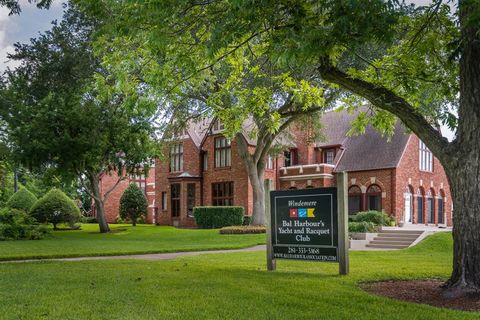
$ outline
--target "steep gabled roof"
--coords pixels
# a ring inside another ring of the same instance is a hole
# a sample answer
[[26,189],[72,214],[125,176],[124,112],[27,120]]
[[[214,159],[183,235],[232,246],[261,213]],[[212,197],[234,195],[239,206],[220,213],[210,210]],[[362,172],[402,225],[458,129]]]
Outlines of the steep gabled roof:
[[364,134],[347,137],[347,132],[350,130],[352,121],[358,116],[358,111],[353,113],[332,111],[322,115],[321,122],[323,126],[321,131],[325,139],[316,143],[317,147],[333,145],[341,145],[343,152],[335,171],[356,171],[385,168],[394,168],[398,166],[401,157],[407,145],[410,135],[398,119],[395,125],[394,133],[390,140],[383,136],[376,130],[369,125]]

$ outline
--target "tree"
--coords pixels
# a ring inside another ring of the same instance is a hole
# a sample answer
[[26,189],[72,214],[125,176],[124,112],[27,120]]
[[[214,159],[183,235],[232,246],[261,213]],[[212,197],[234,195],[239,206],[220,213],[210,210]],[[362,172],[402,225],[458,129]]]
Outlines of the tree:
[[52,223],[56,230],[59,223],[66,223],[73,227],[80,219],[80,211],[78,207],[72,199],[68,198],[68,196],[60,190],[56,189],[52,189],[35,203],[30,210],[30,214],[40,223]]
[[25,212],[29,212],[30,209],[35,203],[38,199],[35,195],[25,188],[21,188],[20,190],[13,194],[11,198],[8,200],[7,205],[8,208],[22,210]]
[[[455,14],[449,14],[449,8],[436,1],[431,5],[418,8],[405,7],[396,1],[365,0],[359,1],[304,0],[290,1],[265,0],[261,1],[217,1],[197,2],[184,0],[171,2],[152,1],[147,4],[128,8],[132,14],[114,18],[134,29],[133,20],[165,23],[173,34],[181,34],[186,31],[199,30],[208,40],[208,54],[222,61],[233,55],[238,48],[248,46],[250,42],[263,43],[276,66],[283,66],[315,68],[319,77],[371,103],[376,113],[372,120],[374,125],[388,132],[393,114],[425,142],[445,168],[450,184],[455,213],[453,219],[454,259],[452,275],[446,285],[450,293],[457,294],[480,291],[480,199],[478,193],[480,162],[479,110],[480,100],[480,65],[477,60],[480,55],[479,22],[480,2],[473,0],[460,0]],[[448,142],[437,129],[439,121],[456,128],[457,135],[454,141]],[[151,36],[150,40],[161,44],[169,31],[160,27]],[[370,47],[383,47],[385,50],[372,50],[373,56],[362,56]],[[262,37],[259,30],[268,30],[270,37]],[[197,71],[211,66],[198,63]],[[448,107],[457,108],[458,118]],[[110,2],[103,1],[105,13]],[[354,124],[361,129],[361,122]]]
[[[11,143],[15,160],[28,167],[44,169],[53,169],[67,178],[78,179],[94,200],[100,232],[108,232],[109,228],[105,219],[104,202],[120,181],[139,171],[146,172],[156,152],[156,146],[153,140],[155,126],[152,121],[156,105],[148,97],[142,99],[141,88],[133,84],[128,94],[121,96],[108,91],[107,83],[112,80],[111,76],[102,69],[98,59],[94,57],[90,39],[99,22],[91,19],[87,19],[74,7],[70,7],[65,13],[63,20],[49,31],[32,40],[29,44],[15,44],[15,52],[10,58],[21,61],[21,65],[15,69],[6,71],[5,88],[0,93],[5,106],[0,112],[0,116],[8,125],[8,138]],[[116,170],[120,179],[110,190],[100,190],[99,182],[101,175]]]
[[[128,18],[124,21],[114,21],[104,29],[127,30],[127,32],[103,33],[103,37],[97,38],[97,46],[103,48],[102,53],[105,57],[103,66],[119,80],[112,87],[112,91],[121,88],[124,83],[140,83],[161,101],[159,112],[172,117],[171,127],[166,129],[172,136],[192,118],[212,117],[221,121],[225,128],[225,135],[236,140],[239,154],[245,164],[253,192],[253,224],[264,224],[264,181],[265,161],[273,145],[281,144],[280,137],[293,122],[315,122],[319,117],[307,117],[327,109],[336,93],[335,89],[323,90],[321,81],[315,76],[316,70],[309,68],[290,69],[274,66],[268,55],[268,48],[247,38],[233,50],[222,50],[212,55],[208,54],[209,39],[205,30],[192,23],[196,16],[180,20],[155,12],[153,17],[147,17],[140,12],[141,19],[137,19],[136,5],[108,3],[108,12]],[[244,122],[251,119],[253,126],[245,130]],[[255,141],[255,148],[251,148],[245,135]],[[269,37],[268,28],[257,33]],[[161,37],[160,41],[149,41],[153,37]],[[207,20],[203,20],[202,27],[208,26]],[[171,32],[171,28],[183,31]],[[310,123],[307,129],[315,127]],[[110,18],[105,15],[101,20]],[[205,66],[198,70],[199,65]]]
[[132,223],[133,226],[136,226],[137,220],[142,217],[146,218],[147,212],[148,203],[146,198],[144,194],[138,186],[137,184],[131,183],[124,192],[121,197],[120,202],[120,207],[119,211],[121,219],[129,219]]
[[[15,14],[19,14],[21,11],[21,5],[19,0],[0,0],[0,6],[4,6],[8,8],[10,11],[9,15]],[[28,0],[29,3],[35,3],[38,8],[41,9],[48,9],[53,1],[54,0]]]

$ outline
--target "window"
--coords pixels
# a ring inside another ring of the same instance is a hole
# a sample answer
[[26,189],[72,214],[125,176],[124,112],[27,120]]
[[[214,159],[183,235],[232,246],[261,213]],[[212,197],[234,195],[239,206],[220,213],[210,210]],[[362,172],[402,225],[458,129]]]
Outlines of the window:
[[422,141],[420,141],[419,146],[419,169],[422,171],[433,172],[433,157],[431,152]]
[[173,172],[179,172],[183,171],[183,144],[179,143],[181,144],[176,144],[171,146],[170,151],[170,171]]
[[133,183],[137,185],[140,189],[146,196],[146,179],[145,175],[130,175],[129,179],[131,184],[132,183]]
[[444,200],[441,194],[437,200],[438,221],[438,224],[443,224],[445,223],[444,214]]
[[203,158],[202,163],[203,171],[207,171],[208,169],[208,153],[206,152],[203,153]]
[[217,119],[214,124],[213,127],[213,131],[216,132],[224,130],[224,125],[221,121]]
[[324,157],[323,162],[327,164],[334,164],[335,152],[335,150],[333,149],[327,149],[329,150],[325,150],[323,154],[324,154]]
[[179,217],[180,215],[180,193],[181,188],[180,184],[172,184],[171,187],[171,201],[172,213],[172,217]]
[[216,168],[225,167],[230,167],[231,165],[231,147],[230,142],[227,138],[223,137],[217,137],[219,138],[215,138],[215,166]]
[[349,215],[353,215],[362,210],[362,194],[361,190],[358,186],[354,185],[349,188],[348,193],[348,201]]
[[266,169],[273,169],[273,165],[274,161],[273,162],[273,157],[269,155],[267,158],[266,163]]
[[284,154],[284,166],[286,167],[293,166],[297,164],[297,150],[295,149],[290,149],[289,151],[285,151]]
[[162,192],[161,205],[161,209],[163,210],[167,210],[167,192]]
[[190,183],[188,184],[187,185],[187,213],[189,217],[193,217],[193,209],[195,205],[195,192],[196,190],[195,185],[194,183]]
[[367,190],[367,209],[370,210],[381,211],[382,207],[381,206],[381,192],[382,194],[380,187],[377,185],[371,185]]
[[233,205],[233,182],[224,182],[220,183],[213,183],[212,186],[212,205],[215,206],[228,206]]
[[417,191],[417,223],[424,223],[423,214],[424,208],[423,210],[424,205],[423,198],[423,194],[421,190],[419,188]]

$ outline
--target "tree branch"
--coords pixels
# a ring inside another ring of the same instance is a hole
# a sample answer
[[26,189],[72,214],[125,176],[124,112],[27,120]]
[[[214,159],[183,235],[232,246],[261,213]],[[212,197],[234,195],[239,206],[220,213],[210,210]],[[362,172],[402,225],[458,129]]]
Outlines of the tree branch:
[[448,152],[451,145],[446,138],[443,137],[440,132],[431,125],[413,106],[390,90],[384,87],[378,86],[363,80],[354,78],[350,76],[331,64],[328,58],[322,58],[318,70],[323,79],[336,84],[370,101],[374,106],[387,111],[395,115],[422,140],[435,155],[441,160]]

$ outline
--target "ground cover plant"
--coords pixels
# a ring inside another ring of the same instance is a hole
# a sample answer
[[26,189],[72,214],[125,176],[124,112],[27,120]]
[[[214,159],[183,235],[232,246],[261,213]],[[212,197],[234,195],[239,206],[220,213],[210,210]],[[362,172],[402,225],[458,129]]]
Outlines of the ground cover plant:
[[[359,288],[360,283],[388,279],[434,278],[446,279],[451,271],[452,247],[451,234],[444,233],[434,235],[413,248],[397,251],[351,252],[350,276],[338,276],[338,264],[278,260],[276,272],[265,272],[265,252],[254,252],[219,254],[210,254],[167,261],[123,260],[0,264],[0,309],[5,319],[179,319],[390,319],[478,319],[480,314],[450,310],[403,302],[371,295]],[[95,292],[95,303],[91,302]]]
[[148,225],[138,225],[134,228],[130,225],[112,225],[112,233],[106,234],[98,233],[98,225],[88,224],[83,224],[80,230],[53,231],[50,237],[41,241],[32,241],[0,242],[0,260],[36,258],[87,256],[112,255],[185,251],[243,248],[265,243],[265,235],[258,234],[254,235],[220,235],[217,229],[202,230],[194,229],[177,229],[173,227]]

